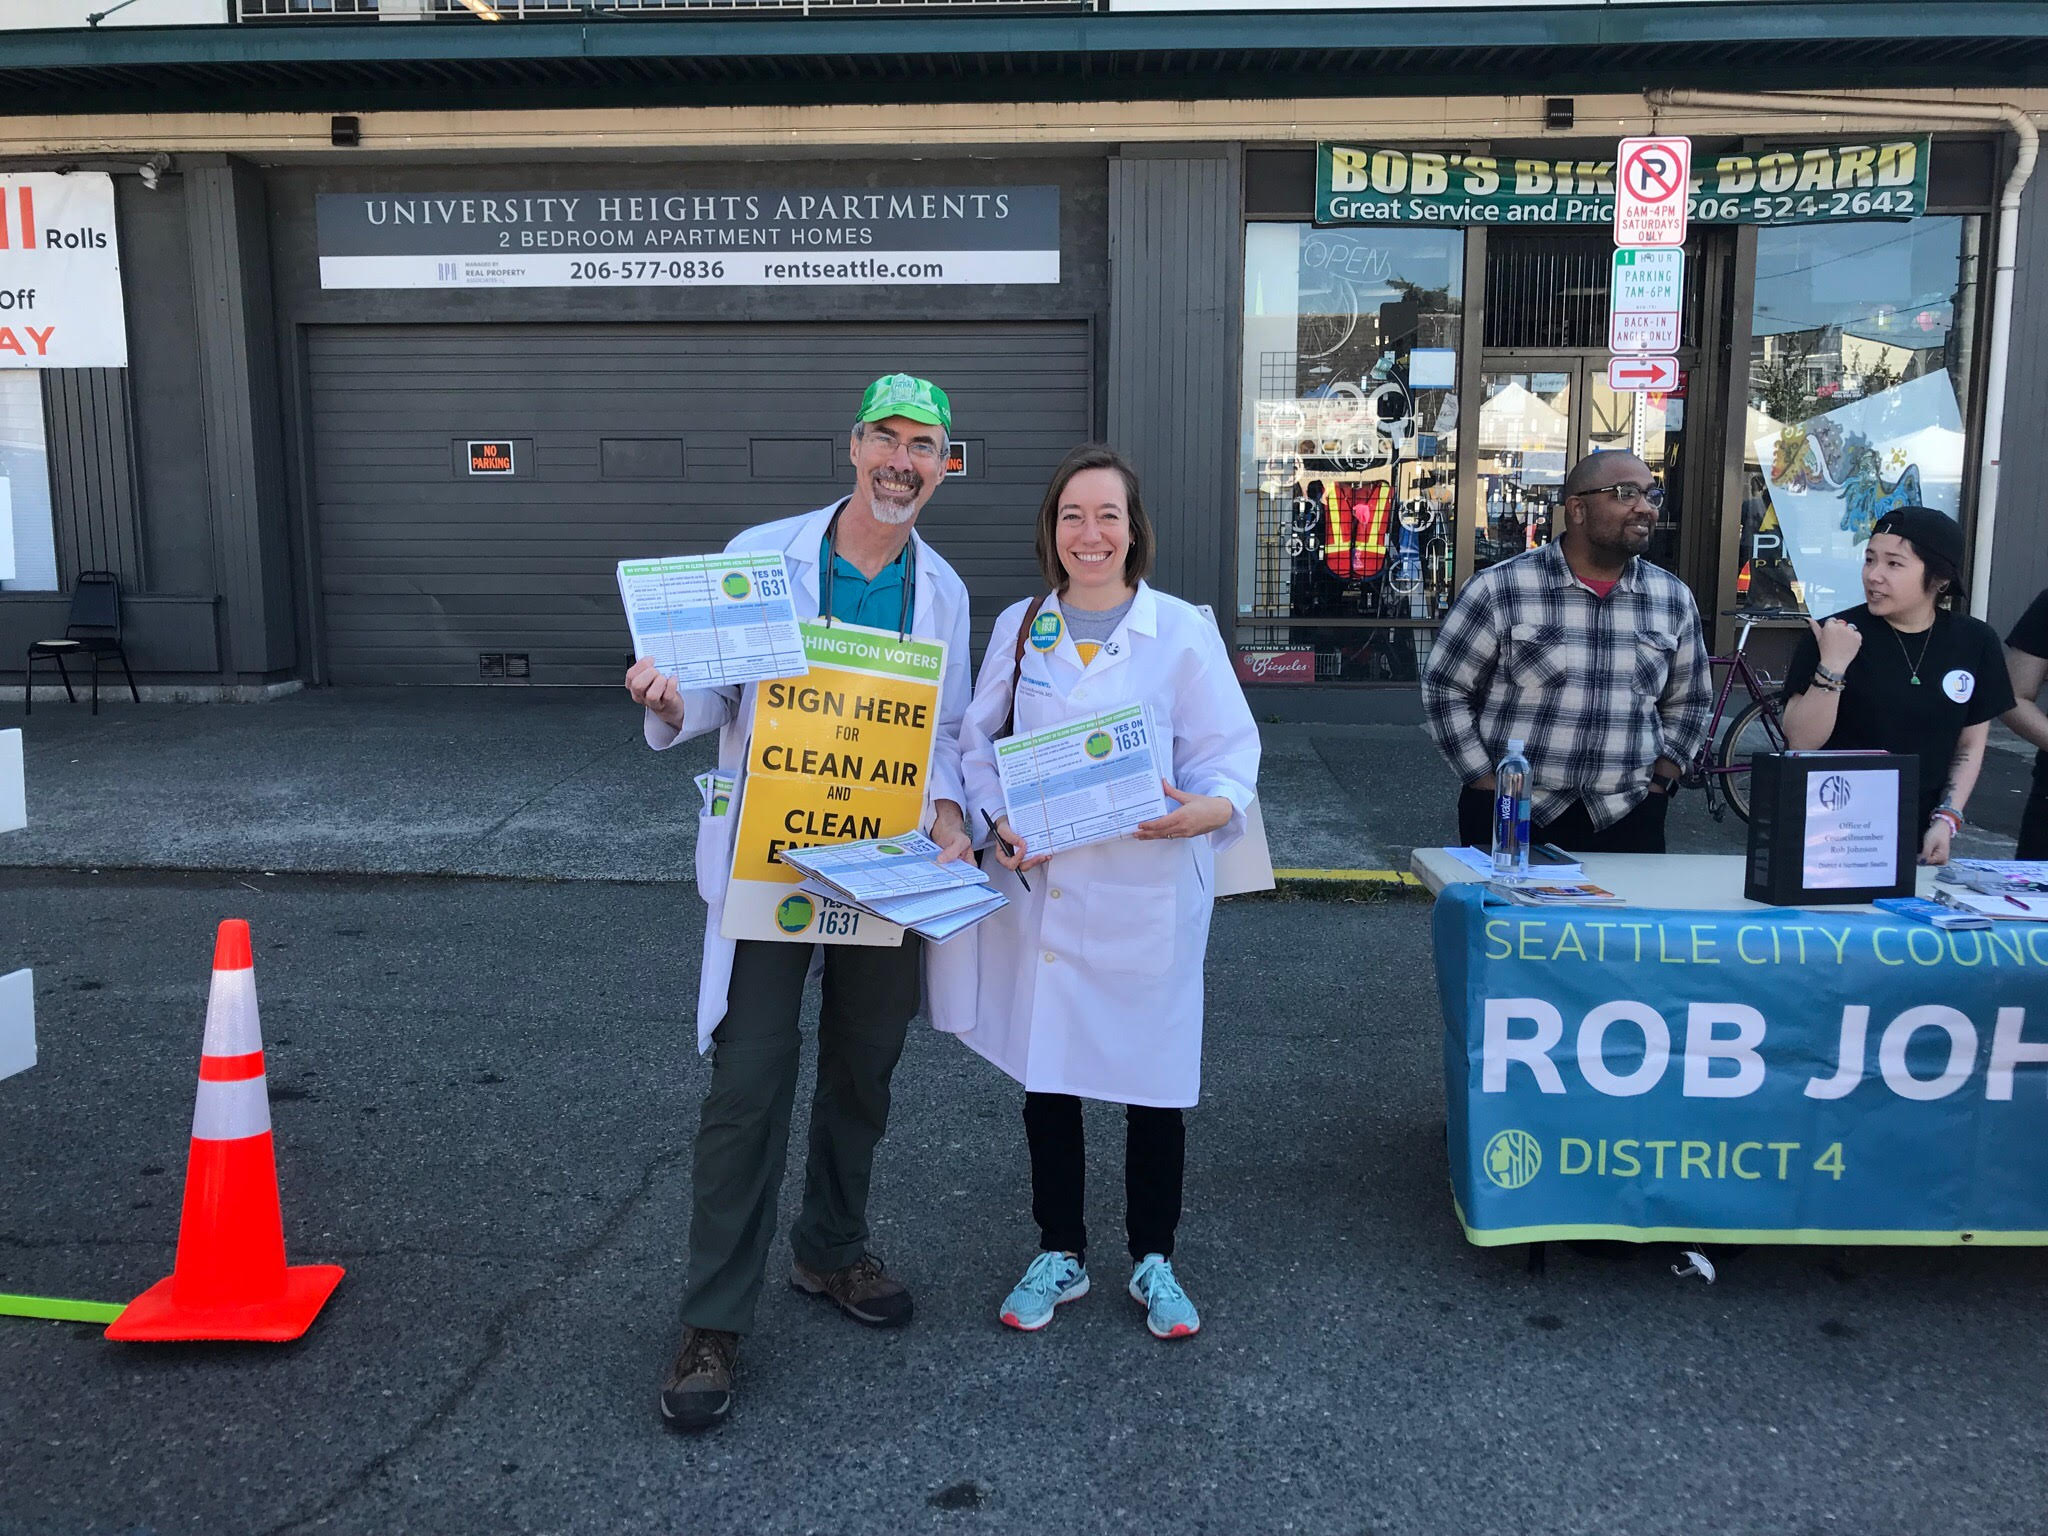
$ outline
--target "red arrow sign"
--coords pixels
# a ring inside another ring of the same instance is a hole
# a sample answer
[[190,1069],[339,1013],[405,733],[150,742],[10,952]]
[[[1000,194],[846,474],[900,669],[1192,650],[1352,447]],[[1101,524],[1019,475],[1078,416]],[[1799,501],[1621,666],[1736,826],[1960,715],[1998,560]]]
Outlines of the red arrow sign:
[[1619,357],[1610,360],[1607,370],[1608,388],[1617,392],[1669,392],[1679,388],[1680,374],[1677,359],[1667,356]]

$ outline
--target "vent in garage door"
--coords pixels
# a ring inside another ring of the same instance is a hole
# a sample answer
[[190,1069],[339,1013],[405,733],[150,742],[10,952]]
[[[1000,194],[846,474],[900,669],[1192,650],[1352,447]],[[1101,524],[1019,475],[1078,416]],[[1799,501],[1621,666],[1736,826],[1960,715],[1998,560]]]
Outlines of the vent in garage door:
[[[533,683],[616,685],[630,652],[613,573],[621,557],[716,550],[739,528],[826,504],[851,487],[844,446],[862,388],[877,375],[901,369],[932,377],[951,393],[957,431],[975,442],[971,473],[942,485],[920,520],[920,531],[958,569],[974,596],[977,646],[1001,607],[1038,589],[1031,534],[1038,498],[1061,456],[1092,433],[1092,343],[1082,322],[971,326],[323,327],[310,335],[311,400],[326,677],[337,683],[479,683],[479,654],[527,654]],[[516,442],[517,474],[473,475],[450,443]]]

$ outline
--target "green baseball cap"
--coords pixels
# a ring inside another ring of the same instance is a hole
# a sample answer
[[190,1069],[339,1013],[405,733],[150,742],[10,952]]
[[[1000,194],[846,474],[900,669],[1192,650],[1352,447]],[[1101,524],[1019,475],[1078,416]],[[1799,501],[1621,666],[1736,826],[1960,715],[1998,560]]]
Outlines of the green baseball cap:
[[875,380],[864,393],[858,418],[863,424],[893,417],[902,417],[940,426],[950,432],[951,422],[950,402],[946,392],[928,381],[903,373],[894,373]]

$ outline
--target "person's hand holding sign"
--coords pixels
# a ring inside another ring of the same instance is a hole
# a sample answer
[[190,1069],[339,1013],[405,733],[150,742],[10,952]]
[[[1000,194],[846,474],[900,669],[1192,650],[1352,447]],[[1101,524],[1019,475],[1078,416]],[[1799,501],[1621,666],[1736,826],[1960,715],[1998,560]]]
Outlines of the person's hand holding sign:
[[659,671],[653,659],[641,658],[635,662],[626,675],[625,685],[634,702],[648,710],[674,729],[681,730],[684,722],[684,708],[676,682]]
[[1235,809],[1231,801],[1219,796],[1193,795],[1180,791],[1169,782],[1162,780],[1162,787],[1167,797],[1177,803],[1175,809],[1164,816],[1139,824],[1133,833],[1138,840],[1189,838],[1204,835],[1226,825]]

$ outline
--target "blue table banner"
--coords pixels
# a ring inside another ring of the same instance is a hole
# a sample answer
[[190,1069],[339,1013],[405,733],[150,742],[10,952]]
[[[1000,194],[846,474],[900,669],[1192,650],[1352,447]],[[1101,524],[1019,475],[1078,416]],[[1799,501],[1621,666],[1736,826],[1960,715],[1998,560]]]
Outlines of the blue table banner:
[[1471,1243],[1497,1245],[1567,1238],[1916,1245],[2048,1243],[2048,922],[1999,923],[1989,930],[1948,931],[1870,913],[1799,910],[1536,909],[1489,899],[1479,884],[1456,884],[1438,899],[1433,932],[1444,1032],[1450,1166],[1457,1213]]

